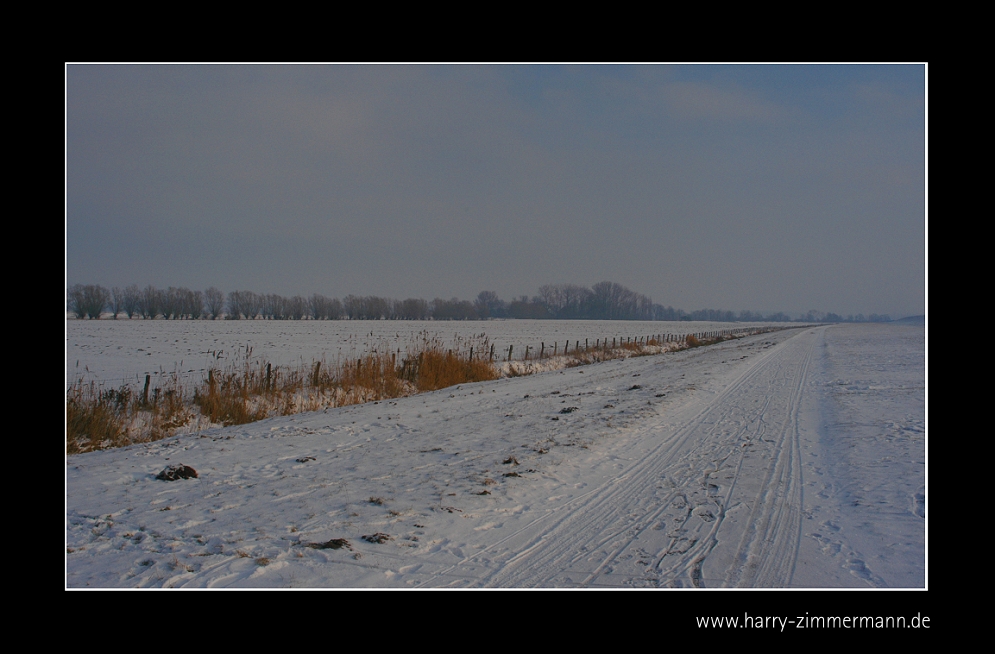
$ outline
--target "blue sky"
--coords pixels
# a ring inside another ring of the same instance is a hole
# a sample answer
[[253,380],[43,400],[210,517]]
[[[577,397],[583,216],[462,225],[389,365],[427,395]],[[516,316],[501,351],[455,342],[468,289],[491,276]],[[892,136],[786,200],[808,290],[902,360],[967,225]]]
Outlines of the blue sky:
[[674,308],[916,315],[925,312],[926,178],[926,67],[921,65],[67,65],[66,71],[66,283],[133,284],[279,293],[471,299],[484,289],[505,297],[535,294],[541,284],[616,281]]

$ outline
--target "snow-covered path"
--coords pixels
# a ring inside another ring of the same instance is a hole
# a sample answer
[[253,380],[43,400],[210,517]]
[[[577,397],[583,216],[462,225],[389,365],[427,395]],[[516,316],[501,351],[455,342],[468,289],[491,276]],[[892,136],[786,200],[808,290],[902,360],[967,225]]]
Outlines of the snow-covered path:
[[[391,401],[276,419],[133,447],[70,457],[67,461],[67,586],[462,587],[724,587],[923,586],[925,582],[925,416],[924,331],[921,327],[841,326],[786,330],[683,352],[600,364],[533,376],[487,382]],[[153,477],[165,466],[176,462],[196,467],[200,478],[166,483]]]
[[[798,459],[799,401],[811,355],[811,333],[794,338],[777,349],[763,343],[751,364],[721,371],[702,371],[711,376],[667,411],[644,418],[613,446],[625,457],[611,456],[598,470],[606,481],[579,497],[555,506],[502,540],[483,549],[494,570],[473,578],[473,583],[488,586],[718,586],[789,586],[800,537],[801,471]],[[588,472],[575,468],[578,479],[560,479],[567,485],[583,485]],[[430,583],[438,583],[452,571],[437,571]],[[461,579],[467,562],[457,564]]]

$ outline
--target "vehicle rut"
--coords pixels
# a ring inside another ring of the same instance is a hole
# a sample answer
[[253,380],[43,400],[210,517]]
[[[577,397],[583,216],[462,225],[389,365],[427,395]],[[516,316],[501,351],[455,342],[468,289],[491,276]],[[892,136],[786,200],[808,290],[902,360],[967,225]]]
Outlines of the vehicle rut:
[[800,539],[801,475],[798,415],[818,330],[806,330],[760,354],[710,399],[699,396],[673,413],[656,416],[637,426],[643,449],[633,464],[595,489],[553,508],[452,569],[477,561],[487,551],[509,550],[505,559],[475,579],[473,585],[492,587],[780,587],[790,585]]

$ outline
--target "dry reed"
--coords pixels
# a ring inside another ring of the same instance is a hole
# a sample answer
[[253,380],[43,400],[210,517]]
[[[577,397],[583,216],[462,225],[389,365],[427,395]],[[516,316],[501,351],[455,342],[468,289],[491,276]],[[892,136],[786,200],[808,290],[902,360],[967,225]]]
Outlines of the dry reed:
[[[247,349],[242,358],[224,367],[214,367],[194,390],[191,403],[176,373],[167,377],[164,385],[150,389],[152,393],[139,395],[126,385],[118,389],[107,389],[78,375],[67,391],[66,426],[67,454],[162,439],[199,420],[194,413],[193,406],[209,424],[233,425],[250,423],[275,415],[285,415],[405,396],[462,384],[498,379],[500,372],[493,360],[493,348],[483,334],[469,338],[456,336],[451,346],[423,331],[413,340],[404,356],[381,345],[368,347],[365,355],[329,363],[325,359],[282,368],[251,357],[251,349]],[[675,347],[650,338],[638,341],[580,349],[564,357],[563,367],[574,367],[613,359],[651,355]],[[505,374],[512,377],[537,372],[543,368],[538,362],[504,362]],[[704,340],[688,334],[685,347],[695,347],[721,341],[732,336]]]
[[498,379],[498,371],[489,359],[489,342],[484,335],[469,339],[463,339],[457,336],[452,347],[446,347],[438,338],[430,338],[424,334],[416,357],[410,354],[408,360],[409,370],[413,363],[413,374],[411,378],[417,389],[422,392],[436,390],[460,384]]
[[67,453],[71,454],[99,448],[103,445],[108,447],[120,444],[126,432],[124,424],[120,417],[120,413],[112,399],[106,396],[95,382],[86,382],[82,379],[76,379],[67,393],[66,422]]
[[276,414],[285,415],[311,410],[402,397],[418,392],[439,389],[458,384],[495,379],[499,376],[493,365],[482,357],[488,346],[485,338],[458,340],[454,348],[445,348],[441,341],[422,332],[403,358],[382,345],[371,345],[365,354],[356,358],[340,359],[331,365],[325,360],[283,368],[262,362],[251,362],[249,356],[223,369],[216,368],[209,371],[208,378],[194,393],[194,403],[211,422],[225,425],[244,424]]
[[168,436],[190,420],[192,413],[184,398],[184,392],[178,376],[174,374],[168,377],[165,385],[153,387],[148,394],[141,396],[126,384],[117,389],[107,389],[93,380],[87,380],[82,376],[76,376],[67,391],[66,414],[66,452],[70,454],[155,440]]

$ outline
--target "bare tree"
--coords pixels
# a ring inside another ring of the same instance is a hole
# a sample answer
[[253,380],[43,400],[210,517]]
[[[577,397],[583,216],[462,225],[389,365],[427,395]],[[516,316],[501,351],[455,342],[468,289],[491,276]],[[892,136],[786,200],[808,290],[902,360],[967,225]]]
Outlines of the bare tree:
[[350,294],[343,299],[343,308],[346,316],[351,320],[361,319],[365,317],[364,298],[356,296]]
[[250,291],[245,291],[244,294],[246,311],[245,314],[247,319],[256,319],[262,312],[263,300],[263,296]]
[[192,291],[189,289],[184,289],[183,309],[183,313],[193,319],[200,319],[204,311],[204,297],[202,291]]
[[616,319],[633,319],[636,314],[637,299],[636,294],[620,284],[605,281],[593,285],[592,289],[593,293],[592,304],[594,308],[594,318],[611,320]]
[[88,317],[92,319],[99,319],[102,312],[111,303],[111,293],[103,287],[98,285],[83,285],[77,284],[67,290],[67,307],[75,314],[78,319],[82,319]]
[[118,287],[113,287],[111,293],[111,308],[114,314],[114,319],[118,319],[118,314],[123,310],[124,304],[124,292]]
[[174,287],[169,287],[164,291],[160,292],[160,306],[164,319],[172,319],[170,318],[180,319],[182,311],[182,290]]
[[319,294],[315,293],[310,296],[307,300],[307,314],[311,320],[327,319],[327,314],[324,310],[324,306],[328,299]]
[[572,319],[589,317],[591,299],[593,295],[592,291],[588,288],[572,284],[558,284],[556,285],[545,285],[539,288],[539,299],[553,317],[565,319]]
[[438,320],[477,320],[478,316],[472,302],[466,301],[462,301],[455,297],[449,300],[438,298],[433,301],[431,309],[433,319]]
[[329,299],[328,312],[329,319],[342,320],[345,314],[342,302],[338,298]]
[[512,318],[523,319],[547,319],[552,317],[549,311],[547,310],[540,297],[536,296],[530,300],[527,295],[523,295],[518,298],[511,301],[508,307],[508,316]]
[[84,285],[77,284],[67,289],[67,309],[73,313],[77,319],[84,319],[86,316],[85,298]]
[[307,310],[312,319],[317,320],[338,319],[341,315],[342,310],[341,303],[337,299],[333,300],[315,292],[308,300]]
[[160,293],[154,286],[149,285],[140,293],[138,309],[144,319],[153,319],[159,314],[161,302]]
[[137,285],[129,285],[124,289],[123,298],[123,308],[129,319],[138,314],[138,309],[140,301],[140,291]]
[[397,318],[407,320],[426,320],[429,315],[429,308],[427,300],[422,299],[410,298],[398,303],[395,313]]
[[285,319],[286,313],[285,304],[286,306],[286,299],[278,294],[261,295],[261,313],[265,319]]
[[492,291],[483,291],[478,294],[477,298],[474,302],[474,306],[478,316],[482,319],[493,317],[504,317],[507,311],[505,303],[498,296],[496,292]]
[[243,306],[245,303],[243,299],[244,291],[232,291],[228,294],[226,314],[226,318],[230,320],[238,320],[242,318],[243,311],[248,312],[248,308]]
[[393,301],[387,298],[375,296],[369,296],[365,298],[366,306],[366,314],[368,318],[373,320],[388,319],[392,317]]
[[262,303],[258,295],[250,291],[231,291],[228,296],[228,307],[227,318],[232,319],[239,319],[243,316],[247,319],[253,319],[260,314]]
[[218,289],[213,286],[204,291],[204,301],[207,312],[211,315],[212,319],[216,319],[220,316],[224,309],[224,294]]
[[307,301],[303,296],[297,295],[288,300],[286,306],[287,317],[294,320],[301,320],[308,312]]

